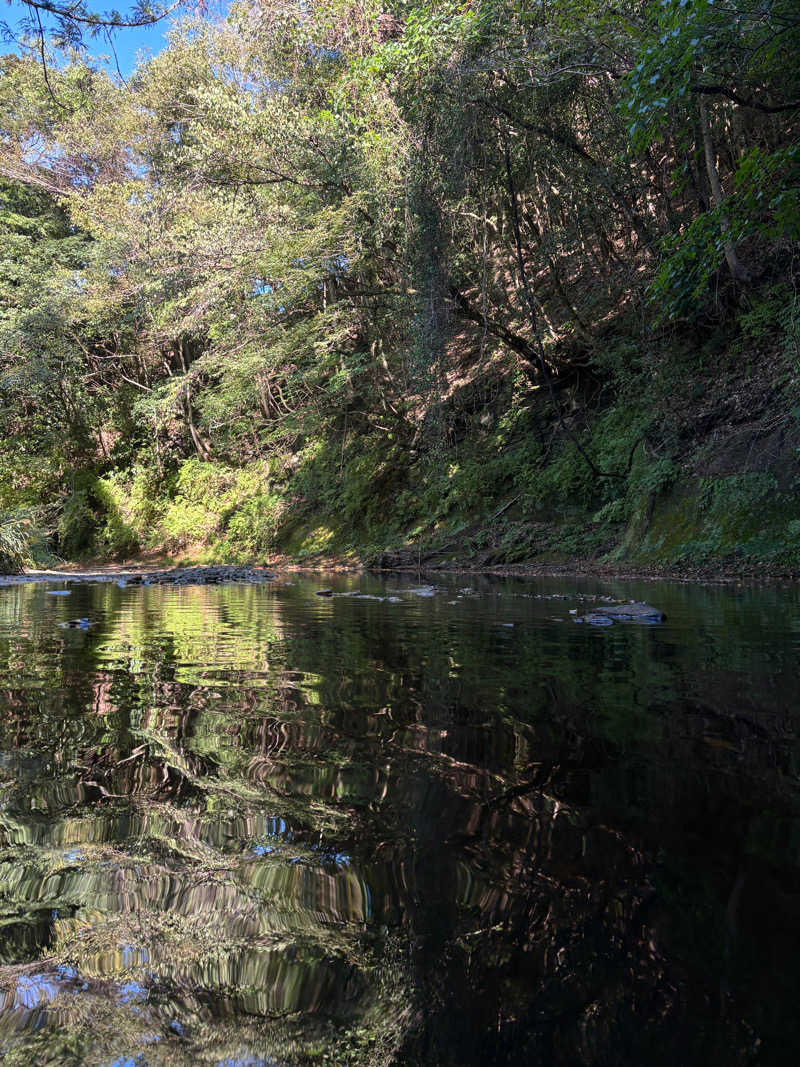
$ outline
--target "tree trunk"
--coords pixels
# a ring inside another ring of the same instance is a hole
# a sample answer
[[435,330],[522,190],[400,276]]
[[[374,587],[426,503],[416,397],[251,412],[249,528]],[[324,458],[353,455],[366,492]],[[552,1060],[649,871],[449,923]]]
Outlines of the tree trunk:
[[199,433],[194,423],[190,391],[188,384],[184,388],[183,394],[185,418],[188,429],[197,453],[200,459],[205,462],[211,460],[211,450],[206,442]]
[[[713,143],[704,96],[700,94],[698,100],[699,118],[707,172],[716,208],[721,208],[724,198],[716,163]],[[739,259],[733,241],[726,237],[724,241],[724,255],[732,276],[738,283],[745,284],[751,281],[751,274]],[[720,213],[720,226],[724,236],[729,232],[730,226],[726,214]]]

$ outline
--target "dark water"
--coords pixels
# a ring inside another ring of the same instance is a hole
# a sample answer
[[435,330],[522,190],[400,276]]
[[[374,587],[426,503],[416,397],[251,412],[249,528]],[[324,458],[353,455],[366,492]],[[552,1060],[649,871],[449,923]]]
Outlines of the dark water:
[[[120,588],[113,585],[73,586],[70,596],[51,596],[54,585],[0,587],[0,1054],[5,1064],[217,1064],[500,1065],[796,1064],[800,1059],[800,593],[796,590],[439,578],[433,595],[414,594],[410,580],[324,579],[336,589],[399,599],[317,598],[310,578],[251,587]],[[596,628],[572,622],[596,602],[577,594],[646,599],[668,612],[665,625]],[[92,620],[88,630],[58,625],[78,616]]]

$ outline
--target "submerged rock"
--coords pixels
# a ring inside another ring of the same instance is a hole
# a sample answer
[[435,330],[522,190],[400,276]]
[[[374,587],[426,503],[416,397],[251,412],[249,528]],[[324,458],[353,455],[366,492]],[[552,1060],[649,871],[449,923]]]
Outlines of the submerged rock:
[[604,606],[596,609],[597,613],[605,615],[615,619],[629,621],[651,621],[660,622],[666,620],[666,615],[659,609],[642,602],[630,602],[626,604]]
[[597,607],[591,612],[574,620],[597,626],[604,626],[611,625],[615,622],[631,622],[645,624],[655,624],[665,621],[667,615],[659,609],[641,602],[628,602],[628,603]]
[[400,603],[402,598],[395,596],[383,596],[365,593],[357,590],[355,591],[344,592],[333,594],[337,597],[359,600],[367,600],[392,603]]
[[613,626],[614,620],[603,614],[593,612],[577,618],[573,621],[580,623],[587,623],[594,626]]

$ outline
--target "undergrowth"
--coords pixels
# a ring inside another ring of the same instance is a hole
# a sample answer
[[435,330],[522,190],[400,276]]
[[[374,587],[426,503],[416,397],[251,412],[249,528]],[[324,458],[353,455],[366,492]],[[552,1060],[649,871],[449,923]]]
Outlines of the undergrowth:
[[[495,398],[488,414],[475,407],[439,412],[436,432],[410,442],[372,426],[353,433],[331,422],[324,431],[242,464],[222,458],[173,460],[170,467],[140,459],[134,469],[78,473],[58,518],[57,550],[65,556],[125,557],[147,549],[231,562],[288,554],[299,561],[334,556],[368,560],[388,551],[490,562],[582,557],[681,564],[737,558],[800,562],[800,435],[793,447],[790,429],[800,430],[800,361],[797,356],[800,316],[785,287],[773,286],[746,302],[735,326],[718,327],[695,339],[675,334],[633,359],[631,338],[610,339],[597,360],[597,375],[616,384],[591,402],[565,409],[568,433],[557,419],[544,389],[534,395],[519,377]],[[704,473],[699,459],[715,457],[727,407],[737,390],[757,397],[775,425],[788,427],[780,475],[767,468]],[[762,367],[769,351],[775,372],[761,383],[749,368],[751,361]],[[6,566],[19,566],[25,549],[7,550]],[[10,545],[19,525],[6,527],[5,544]]]

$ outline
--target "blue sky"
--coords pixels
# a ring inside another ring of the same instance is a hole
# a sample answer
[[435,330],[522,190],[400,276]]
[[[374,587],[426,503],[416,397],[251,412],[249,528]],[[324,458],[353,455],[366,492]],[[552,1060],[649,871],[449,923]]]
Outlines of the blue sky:
[[[138,53],[143,52],[156,53],[166,47],[166,33],[169,27],[169,19],[151,26],[117,30],[113,36],[114,46],[122,75],[127,77],[135,67]],[[13,32],[17,29],[20,19],[29,13],[20,0],[0,0],[0,20],[8,24]],[[88,53],[96,57],[102,55],[111,56],[111,49],[104,35],[94,39],[85,37]],[[114,6],[113,0],[109,0],[108,6],[92,3],[92,9],[98,12]],[[14,50],[13,44],[0,42],[0,55]],[[115,70],[113,58],[107,64],[110,70]],[[120,11],[125,12],[125,6],[120,4]]]

